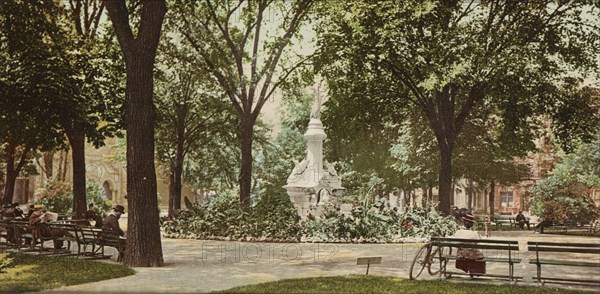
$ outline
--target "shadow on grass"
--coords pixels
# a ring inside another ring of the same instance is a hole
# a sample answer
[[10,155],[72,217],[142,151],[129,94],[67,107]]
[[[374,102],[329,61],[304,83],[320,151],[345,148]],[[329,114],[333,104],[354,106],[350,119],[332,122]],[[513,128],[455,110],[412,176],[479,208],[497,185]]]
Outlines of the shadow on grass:
[[45,256],[17,253],[10,253],[10,257],[13,258],[12,265],[0,274],[0,293],[14,293],[38,291],[66,286],[93,282],[133,275],[135,271],[123,265],[110,263],[78,259],[69,257]]

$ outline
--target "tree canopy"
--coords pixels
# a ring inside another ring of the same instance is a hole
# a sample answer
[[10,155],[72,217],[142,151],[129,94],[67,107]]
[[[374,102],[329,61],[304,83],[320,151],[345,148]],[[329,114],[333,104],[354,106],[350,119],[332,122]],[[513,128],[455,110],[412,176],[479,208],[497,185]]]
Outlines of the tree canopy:
[[[449,213],[453,167],[452,159],[458,142],[474,112],[481,106],[490,107],[490,119],[495,119],[501,151],[512,156],[524,155],[535,148],[533,141],[535,130],[540,128],[543,113],[559,120],[557,108],[571,108],[568,112],[573,113],[572,107],[589,108],[585,103],[564,103],[564,100],[577,98],[569,88],[573,80],[580,82],[597,68],[597,53],[600,47],[600,25],[597,18],[591,17],[598,8],[577,1],[557,2],[548,0],[531,2],[513,1],[384,1],[363,1],[327,2],[322,5],[323,21],[318,26],[319,42],[324,54],[320,55],[317,67],[328,80],[333,104],[369,103],[372,107],[356,108],[352,119],[372,116],[372,109],[382,108],[387,116],[398,115],[402,110],[418,112],[427,123],[436,140],[440,159],[439,173],[440,209]],[[570,121],[574,124],[562,126],[577,130],[578,137],[586,138],[594,124]],[[374,137],[385,133],[385,128],[380,127],[367,130]],[[393,119],[385,119],[384,123],[394,123]],[[558,136],[570,132],[558,132]]]

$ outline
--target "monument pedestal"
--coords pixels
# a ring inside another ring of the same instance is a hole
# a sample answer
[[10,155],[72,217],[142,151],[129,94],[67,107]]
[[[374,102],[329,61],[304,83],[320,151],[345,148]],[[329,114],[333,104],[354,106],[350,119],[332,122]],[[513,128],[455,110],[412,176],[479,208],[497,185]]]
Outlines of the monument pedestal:
[[318,117],[312,116],[307,131],[304,136],[307,140],[307,155],[305,159],[295,165],[294,169],[287,180],[287,185],[283,187],[286,189],[291,201],[297,209],[299,215],[302,219],[306,219],[309,213],[319,218],[322,215],[323,209],[327,204],[335,203],[337,197],[342,196],[345,189],[342,187],[341,182],[334,165],[323,160],[323,141],[326,137],[322,123]]

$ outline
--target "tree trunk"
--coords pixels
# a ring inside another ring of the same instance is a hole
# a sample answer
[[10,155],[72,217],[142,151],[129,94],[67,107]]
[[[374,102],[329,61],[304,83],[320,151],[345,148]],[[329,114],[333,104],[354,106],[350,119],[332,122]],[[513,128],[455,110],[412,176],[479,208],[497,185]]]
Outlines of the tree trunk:
[[72,173],[73,195],[73,219],[82,219],[87,211],[86,188],[86,174],[85,151],[85,134],[80,130],[75,129],[67,131],[67,136],[69,140],[72,151]]
[[48,152],[43,152],[44,172],[47,180],[48,180],[52,179],[53,175],[53,169],[54,157],[55,151],[46,151]]
[[472,211],[473,201],[473,181],[469,179],[468,181],[467,196],[468,197],[467,202],[467,208],[469,211],[470,212]]
[[162,266],[163,262],[159,223],[156,176],[154,162],[154,137],[155,115],[152,97],[153,85],[153,79],[152,75],[154,56],[140,52],[136,55],[132,54],[127,65],[127,83],[126,87],[127,98],[126,103],[127,157],[127,189],[129,213],[128,222],[127,248],[123,263],[132,266]]
[[489,203],[489,209],[490,215],[494,215],[495,213],[495,180],[492,180],[490,184]]
[[127,199],[129,208],[126,252],[123,260],[126,265],[139,267],[162,266],[164,262],[160,234],[156,176],[154,161],[154,137],[156,116],[153,101],[153,74],[154,62],[166,9],[166,1],[141,1],[141,12],[139,26],[135,37],[129,23],[129,15],[125,1],[104,1],[125,59],[127,80],[126,85],[125,117],[127,136]]
[[428,191],[428,201],[431,203],[433,203],[433,187],[430,183]]
[[169,204],[168,215],[171,217],[175,216],[176,212],[181,209],[182,187],[182,179],[183,161],[183,157],[176,156],[175,161],[171,163],[170,172],[169,197]]
[[181,209],[182,187],[182,177],[184,157],[185,131],[185,122],[186,110],[185,106],[176,105],[177,117],[177,124],[176,128],[177,133],[176,150],[175,158],[171,160],[170,169],[169,203],[168,214],[171,218],[174,216],[176,211]]
[[5,149],[5,163],[6,167],[5,182],[4,192],[2,202],[4,204],[12,203],[13,198],[16,179],[18,173],[15,170],[15,165],[14,167],[15,159],[16,147],[8,142]]
[[439,209],[442,214],[446,215],[450,215],[451,199],[453,194],[451,190],[452,190],[452,149],[444,146],[440,143],[440,162],[439,185],[439,194],[440,205]]
[[27,156],[30,150],[30,147],[26,146],[23,147],[18,157],[18,162],[14,162],[17,158],[17,146],[10,142],[6,144],[5,151],[5,161],[6,167],[5,184],[5,188],[2,200],[2,204],[6,204],[13,203],[13,199],[15,190],[15,186],[16,180],[19,174],[23,167],[26,163]]
[[241,138],[242,142],[241,147],[241,165],[240,174],[238,179],[240,190],[240,203],[243,210],[249,211],[251,207],[250,199],[251,193],[252,170],[253,164],[252,150],[253,136],[253,122],[245,118],[241,125]]

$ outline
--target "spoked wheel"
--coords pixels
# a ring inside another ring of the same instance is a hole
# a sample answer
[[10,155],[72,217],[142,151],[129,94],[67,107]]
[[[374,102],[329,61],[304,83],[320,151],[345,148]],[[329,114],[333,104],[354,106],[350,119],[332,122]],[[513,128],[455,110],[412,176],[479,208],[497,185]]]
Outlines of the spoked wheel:
[[429,254],[430,258],[429,264],[428,271],[430,275],[435,275],[439,274],[440,271],[443,266],[442,262],[443,262],[440,258],[440,251],[441,249],[441,254],[442,256],[447,255],[451,255],[452,248],[442,247],[435,247],[437,248],[433,249],[430,255]]
[[430,244],[425,244],[420,248],[412,262],[410,269],[409,274],[410,279],[415,280],[420,276],[423,271],[425,267],[429,267],[429,257],[428,253],[430,250]]

